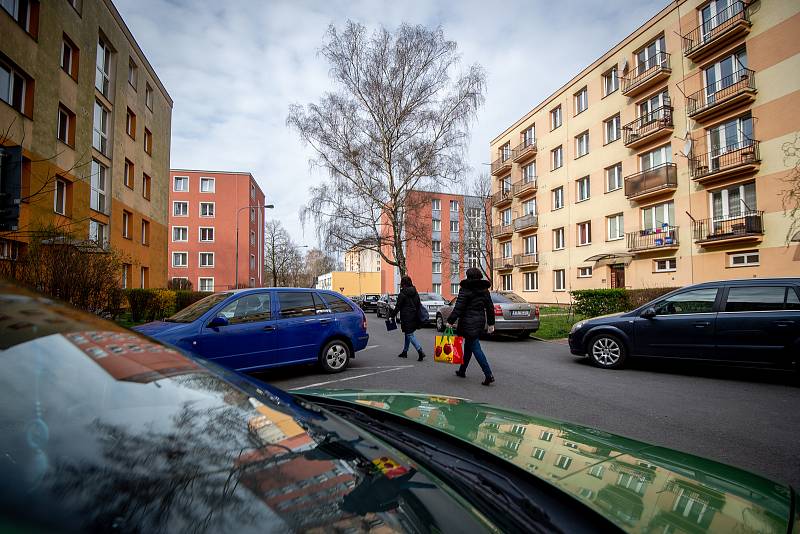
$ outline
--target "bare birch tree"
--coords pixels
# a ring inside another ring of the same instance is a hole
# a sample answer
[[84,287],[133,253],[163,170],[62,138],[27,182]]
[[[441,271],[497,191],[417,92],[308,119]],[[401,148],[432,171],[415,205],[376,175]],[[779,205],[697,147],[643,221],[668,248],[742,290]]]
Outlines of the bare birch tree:
[[293,243],[288,233],[279,220],[272,219],[265,221],[264,231],[265,233],[265,246],[264,250],[265,272],[267,277],[271,277],[272,287],[278,287],[286,284],[282,283],[285,279],[288,268],[295,258],[297,246]]
[[462,205],[463,217],[465,229],[465,241],[464,262],[467,267],[471,267],[470,257],[477,258],[477,266],[481,271],[486,279],[492,282],[493,278],[492,266],[493,262],[493,238],[491,192],[491,180],[487,174],[474,176],[464,182],[464,194],[474,198],[474,201],[470,201],[466,198]]
[[287,122],[314,151],[313,164],[327,171],[330,178],[310,189],[310,200],[301,211],[302,221],[314,221],[322,247],[331,250],[345,250],[367,238],[371,248],[380,254],[385,264],[398,267],[402,276],[406,272],[405,242],[412,240],[430,241],[430,230],[415,214],[426,196],[409,194],[415,189],[431,191],[455,183],[466,170],[464,151],[471,123],[484,100],[485,74],[477,63],[462,73],[456,43],[445,38],[442,28],[402,25],[393,33],[382,27],[370,35],[363,25],[349,21],[342,30],[330,25],[320,54],[330,63],[330,74],[338,90],[324,94],[318,103],[290,106]]

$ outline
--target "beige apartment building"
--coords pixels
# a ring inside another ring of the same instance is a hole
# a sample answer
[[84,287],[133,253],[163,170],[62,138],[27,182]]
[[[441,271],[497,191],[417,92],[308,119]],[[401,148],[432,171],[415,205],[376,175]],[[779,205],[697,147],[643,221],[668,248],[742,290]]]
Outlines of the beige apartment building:
[[381,259],[380,255],[377,251],[363,247],[368,243],[354,245],[344,253],[344,270],[348,272],[381,272]]
[[799,150],[800,115],[800,3],[775,1],[681,0],[673,2],[491,141],[492,164],[494,269],[496,287],[513,290],[535,302],[568,303],[570,290],[607,287],[670,287],[716,279],[798,275],[800,268],[798,243],[786,243],[790,223],[782,208],[782,192],[793,165],[785,160],[785,150]]
[[14,261],[26,247],[33,230],[50,224],[74,233],[79,241],[114,247],[127,257],[119,280],[123,287],[162,287],[166,284],[167,264],[170,139],[172,100],[111,0],[57,0],[45,1],[0,1],[0,154],[2,162],[0,201],[0,260]]

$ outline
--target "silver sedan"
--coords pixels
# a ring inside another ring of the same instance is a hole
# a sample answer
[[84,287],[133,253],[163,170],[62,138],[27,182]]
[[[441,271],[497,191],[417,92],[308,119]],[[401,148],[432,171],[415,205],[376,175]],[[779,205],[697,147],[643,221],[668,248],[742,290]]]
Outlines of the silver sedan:
[[[510,291],[491,291],[490,294],[494,305],[495,327],[495,333],[515,334],[524,339],[539,328],[539,306],[528,302],[518,295]],[[439,308],[435,318],[437,331],[442,331],[455,303],[457,296],[451,302]]]

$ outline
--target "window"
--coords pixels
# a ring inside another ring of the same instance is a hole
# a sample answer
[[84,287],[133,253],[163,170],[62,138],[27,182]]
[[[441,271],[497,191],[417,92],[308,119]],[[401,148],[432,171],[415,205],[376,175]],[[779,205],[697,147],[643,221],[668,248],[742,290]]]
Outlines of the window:
[[622,188],[623,183],[622,174],[622,163],[618,163],[605,169],[606,181],[606,192],[614,191]]
[[122,236],[127,239],[131,239],[131,225],[132,213],[123,210],[122,217]]
[[593,268],[590,266],[588,267],[578,267],[578,278],[588,278],[592,277],[593,272]]
[[512,249],[512,243],[511,241],[507,241],[502,243],[501,242],[502,257],[505,259],[511,258],[513,254]]
[[33,92],[29,86],[33,82],[30,78],[20,70],[12,66],[0,61],[0,100],[2,100],[21,113],[32,117],[33,106],[31,100],[33,96]]
[[127,135],[133,139],[135,139],[136,127],[136,116],[130,108],[128,108],[126,114],[126,131]]
[[649,152],[643,154],[639,156],[640,170],[643,171],[651,169],[672,161],[672,153],[670,149],[670,145],[665,145]]
[[141,227],[141,241],[142,245],[150,245],[150,225],[149,221],[142,220]]
[[189,192],[189,177],[185,176],[175,176],[173,179],[173,191],[178,192]]
[[510,208],[506,208],[508,209],[505,209],[500,213],[501,225],[506,226],[512,224],[512,212]]
[[606,96],[617,91],[619,87],[619,83],[618,70],[616,65],[610,69],[610,70],[603,74],[603,84],[604,96]]
[[588,474],[596,478],[602,479],[603,475],[605,471],[605,466],[602,464],[597,464],[588,469]]
[[451,254],[458,254],[460,250],[460,244],[457,242],[450,242],[450,250]]
[[673,226],[675,221],[674,201],[670,201],[647,207],[642,208],[642,230],[649,231],[653,231],[661,228],[665,226]]
[[476,249],[472,249],[467,252],[467,268],[480,268],[480,252]]
[[511,180],[510,176],[505,176],[507,177],[502,178],[499,183],[500,187],[500,191],[506,193],[510,192],[512,188],[511,184]]
[[250,257],[249,265],[251,270],[254,270],[256,266],[256,264],[255,255],[251,254]]
[[579,158],[589,153],[589,134],[588,130],[575,137],[575,159]]
[[523,246],[524,254],[527,255],[536,254],[538,246],[538,235],[531,235],[533,236],[528,236],[523,239]]
[[760,264],[759,259],[759,253],[755,251],[729,254],[729,265],[732,267],[757,266]]
[[153,109],[153,90],[149,83],[146,83],[145,92],[145,102],[147,107],[151,112]]
[[665,118],[662,108],[670,105],[670,100],[668,91],[664,90],[638,103],[637,111],[639,120],[638,127],[644,126],[654,121]]
[[431,203],[432,210],[437,211],[441,210],[441,203],[440,199],[433,199],[432,198]]
[[172,252],[172,267],[188,267],[188,252]]
[[572,460],[569,456],[563,455],[558,455],[557,459],[554,465],[562,469],[568,469],[572,462]]
[[441,283],[433,283],[432,286],[432,293],[439,294],[441,294]]
[[102,212],[106,212],[106,185],[108,168],[97,161],[92,159],[90,183],[91,188],[90,199],[90,208],[96,211]]
[[122,266],[122,288],[126,290],[129,286],[132,274],[132,265],[125,263]]
[[149,288],[149,268],[143,266],[140,270],[140,288]]
[[173,242],[184,242],[188,241],[188,227],[177,226],[173,226],[173,230],[172,239]]
[[562,125],[562,109],[560,105],[550,111],[550,117],[551,131],[554,130]]
[[200,242],[214,242],[214,227],[199,227],[199,238]]
[[255,184],[250,183],[250,195],[251,199],[255,199],[256,197],[256,189]]
[[612,215],[607,217],[607,240],[611,241],[624,238],[624,224],[623,213]]
[[586,176],[581,178],[576,181],[576,192],[577,202],[581,202],[589,199],[590,195],[590,177]]
[[188,201],[173,201],[173,216],[184,217],[188,216]]
[[583,246],[591,244],[591,222],[587,221],[588,222],[577,223],[577,232],[578,246]]
[[542,461],[545,457],[546,452],[545,450],[541,448],[535,447],[532,452],[532,457],[537,460]]
[[199,291],[208,292],[214,292],[214,277],[202,277],[198,279],[198,287]]
[[[256,244],[256,236],[255,232],[251,230],[250,233],[250,244],[251,246],[255,246]],[[212,239],[213,241],[213,236]]]
[[143,173],[142,178],[142,194],[145,199],[149,200],[151,195],[151,177]]
[[605,140],[605,144],[608,144],[619,139],[621,130],[620,121],[620,115],[616,113],[616,115],[608,119],[604,122]]
[[215,178],[208,178],[200,177],[200,192],[207,193],[215,193]]
[[152,155],[153,143],[152,138],[152,134],[149,129],[145,128],[144,131],[144,150],[148,155]]
[[442,271],[442,263],[440,262],[432,262],[432,272],[435,274],[440,274]]
[[441,231],[441,220],[439,219],[433,219],[432,222],[432,230],[437,232]]
[[656,303],[654,307],[658,315],[688,314],[697,313],[709,313],[713,311],[713,306],[718,292],[717,288],[706,288],[687,291],[670,296]]
[[35,24],[38,19],[39,2],[28,0],[0,0],[0,6],[28,33],[36,39],[38,29]]
[[553,271],[554,277],[554,291],[563,291],[566,289],[565,278],[565,269],[558,269]]
[[661,64],[666,61],[667,57],[664,50],[666,50],[664,36],[660,36],[636,53],[636,74],[640,75],[644,73],[648,70]]
[[555,210],[560,209],[564,207],[564,190],[562,185],[552,190],[552,205],[553,205],[552,209]]
[[93,147],[103,154],[108,156],[108,136],[109,112],[99,101],[95,101],[93,123]]
[[654,260],[654,272],[672,272],[676,271],[677,264],[677,260],[674,258],[668,258],[666,259],[660,259]]
[[450,200],[449,205],[450,203],[450,212],[453,213],[458,213],[459,209],[459,202],[455,200]]
[[733,287],[729,289],[725,310],[727,312],[758,311],[793,310],[800,309],[797,293],[792,287],[776,286],[754,286],[752,287]]
[[101,38],[98,43],[96,62],[96,73],[95,86],[104,96],[109,97],[111,65],[111,58],[112,50],[105,41]]
[[105,247],[108,241],[108,225],[94,220],[90,220],[89,227],[89,240],[100,246]]
[[75,125],[75,114],[71,112],[68,108],[62,104],[59,104],[57,122],[57,139],[71,147],[74,147]]
[[522,171],[523,183],[528,183],[535,182],[536,178],[536,165],[535,161],[522,167]]
[[565,248],[565,231],[564,227],[553,229],[553,250],[561,250]]
[[563,149],[561,145],[551,151],[551,171],[562,167],[563,163]]
[[199,267],[203,268],[214,267],[214,252],[199,252]]
[[441,241],[437,240],[433,240],[432,243],[432,252],[436,254],[442,253],[441,252]]
[[524,286],[524,291],[538,291],[538,272],[523,272]]
[[255,322],[259,322],[271,320],[271,309],[270,294],[266,292],[246,295],[235,300],[220,310],[220,314],[224,316],[228,319],[229,324],[241,324]]
[[55,183],[54,196],[54,212],[63,215],[67,215],[66,208],[67,196],[68,182],[62,179],[58,178]]
[[524,147],[527,147],[535,143],[535,124],[525,129],[521,134],[521,139]]
[[523,216],[525,216],[537,213],[536,206],[536,198],[531,199],[526,201],[522,203],[522,212]]
[[503,161],[504,161],[508,160],[511,156],[511,149],[510,142],[506,142],[505,144],[500,147],[500,156],[502,160]]
[[[214,217],[215,211],[215,203],[211,202],[200,202],[200,217]],[[251,221],[253,218],[251,215]]]
[[580,90],[574,95],[574,101],[575,115],[579,114],[584,111],[588,108],[588,92],[586,86]]
[[76,81],[78,77],[78,66],[79,52],[73,41],[65,34],[62,36],[62,46],[60,64],[61,69]]
[[[250,211],[250,220],[251,222],[255,222],[255,218],[256,213],[255,208],[251,208]],[[212,209],[212,215],[210,216],[213,216],[213,206]]]
[[710,193],[710,206],[712,215],[715,222],[738,218],[757,210],[756,199],[756,194],[755,181],[739,184],[716,191]]
[[727,87],[735,86],[741,82],[746,74],[747,62],[747,55],[745,49],[740,49],[730,55],[728,55],[716,62],[712,65],[704,69],[705,85],[705,93],[706,101],[709,105],[714,103],[719,98],[725,98],[729,95],[731,91],[724,91]]
[[123,181],[124,185],[133,190],[134,185],[135,175],[135,167],[133,163],[127,159],[125,159]]
[[343,313],[350,312],[354,309],[345,300],[338,296],[330,294],[323,294],[324,299],[326,302],[329,310],[330,310],[334,313]]
[[451,283],[450,292],[453,295],[457,295],[459,292],[460,288],[460,284],[458,283]]
[[513,284],[512,275],[508,274],[509,275],[502,275],[501,277],[502,285],[502,289],[505,291],[513,291]]
[[138,68],[136,64],[133,59],[134,58],[129,58],[128,73],[128,84],[136,90],[138,86]]
[[450,233],[451,232],[458,232],[459,230],[459,221],[457,220],[451,220],[449,224]]

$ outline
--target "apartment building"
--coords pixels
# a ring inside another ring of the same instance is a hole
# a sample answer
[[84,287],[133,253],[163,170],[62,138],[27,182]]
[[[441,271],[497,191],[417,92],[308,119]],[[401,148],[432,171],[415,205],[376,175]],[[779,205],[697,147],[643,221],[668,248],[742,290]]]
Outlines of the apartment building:
[[370,245],[368,240],[363,241],[347,250],[344,255],[344,270],[350,272],[381,272],[381,258],[379,253],[373,248],[365,248]]
[[75,234],[80,241],[91,241],[102,247],[111,246],[127,257],[119,279],[123,287],[157,287],[166,284],[167,216],[172,100],[111,0],[0,1],[0,154],[2,161],[0,184],[0,258],[13,261],[25,248],[34,230],[52,225]]
[[250,172],[241,172],[171,169],[169,195],[170,205],[169,277],[175,284],[182,280],[190,282],[193,289],[201,291],[217,291],[239,287],[262,287],[264,280],[264,221],[265,195]]
[[499,287],[514,290],[534,302],[568,302],[568,291],[582,288],[678,286],[706,280],[763,276],[796,275],[800,270],[797,244],[785,245],[789,223],[783,212],[781,196],[789,170],[784,162],[784,146],[793,146],[800,122],[800,5],[796,2],[762,2],[678,0],[668,6],[491,141],[493,189],[495,272]]
[[[486,250],[488,246],[486,219],[486,199],[474,196],[418,191],[413,191],[408,202],[415,207],[407,213],[407,218],[414,220],[415,232],[421,238],[406,241],[405,248],[408,275],[412,278],[418,291],[438,293],[448,300],[458,294],[460,280],[464,279],[466,268],[471,267],[483,268],[488,273]],[[381,285],[383,293],[395,293],[399,291],[400,274],[396,266],[381,270]],[[393,253],[390,247],[385,247],[383,253],[392,258]]]

